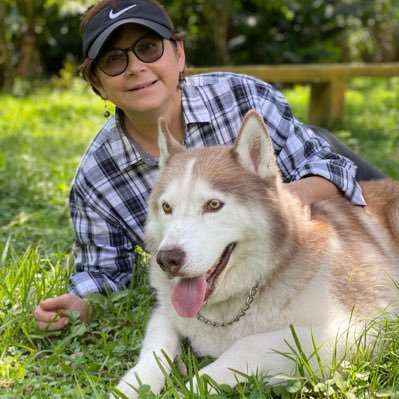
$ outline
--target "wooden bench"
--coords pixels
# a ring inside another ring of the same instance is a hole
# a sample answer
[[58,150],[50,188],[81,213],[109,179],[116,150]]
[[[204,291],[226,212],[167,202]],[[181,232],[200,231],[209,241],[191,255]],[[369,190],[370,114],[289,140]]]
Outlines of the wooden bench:
[[188,74],[194,74],[215,71],[226,71],[250,75],[271,83],[292,83],[311,84],[310,102],[308,120],[309,123],[320,125],[327,124],[342,119],[344,111],[345,89],[345,85],[347,81],[354,77],[386,77],[399,76],[399,61],[394,63],[324,64],[277,65],[235,66],[205,67],[193,68],[187,68]]

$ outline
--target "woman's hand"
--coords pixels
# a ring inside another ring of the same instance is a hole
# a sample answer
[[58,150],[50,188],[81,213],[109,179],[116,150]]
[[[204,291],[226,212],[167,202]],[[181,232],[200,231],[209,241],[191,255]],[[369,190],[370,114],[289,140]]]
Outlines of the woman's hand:
[[286,186],[293,196],[298,199],[306,216],[310,220],[311,218],[311,205],[316,202],[333,197],[341,192],[336,186],[328,180],[319,176],[310,176],[299,180],[288,183]]
[[50,330],[50,331],[62,329],[69,323],[69,319],[66,313],[71,310],[75,310],[79,312],[80,320],[84,322],[88,322],[89,316],[88,308],[86,300],[70,294],[66,294],[54,298],[50,298],[40,303],[33,312],[34,317],[38,323],[38,328],[41,330]]

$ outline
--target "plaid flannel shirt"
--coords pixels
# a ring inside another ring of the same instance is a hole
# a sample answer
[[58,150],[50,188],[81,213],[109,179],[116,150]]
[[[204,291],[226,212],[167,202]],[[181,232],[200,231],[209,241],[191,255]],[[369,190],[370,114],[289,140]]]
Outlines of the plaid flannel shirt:
[[[117,112],[100,131],[91,144],[81,162],[73,182],[70,195],[70,208],[76,236],[74,249],[75,259],[75,271],[70,278],[70,293],[83,297],[89,293],[121,290],[128,286],[135,267],[134,246],[143,245],[144,227],[147,210],[146,202],[157,174],[157,163],[155,158],[149,157],[124,133],[122,119]],[[251,109],[257,110],[263,117],[272,139],[283,180],[289,182],[310,175],[322,176],[333,182],[353,204],[364,205],[361,189],[355,180],[356,166],[350,161],[331,152],[328,144],[295,118],[284,97],[269,84],[251,77],[225,73],[212,73],[188,77],[182,96],[185,130],[184,146],[189,147],[199,147],[232,144],[239,130],[244,115]]]

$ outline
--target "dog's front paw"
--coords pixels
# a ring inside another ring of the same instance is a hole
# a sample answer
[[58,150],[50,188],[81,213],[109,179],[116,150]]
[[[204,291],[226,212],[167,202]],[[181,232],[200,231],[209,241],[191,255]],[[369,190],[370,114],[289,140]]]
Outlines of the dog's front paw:
[[[126,373],[119,382],[115,389],[122,394],[129,399],[135,399],[139,397],[138,390],[140,384],[137,378],[137,369],[133,368]],[[109,399],[115,399],[120,397],[115,394],[115,395],[111,393],[109,396]]]
[[[138,393],[133,384],[128,382],[122,379],[116,387],[117,391],[118,391],[126,397],[130,399],[135,399],[139,397]],[[111,393],[110,395],[109,393],[109,399],[115,399],[119,397],[120,396],[115,397],[115,395]]]
[[[138,392],[142,385],[146,385],[154,394],[158,394],[162,389],[164,382],[164,377],[162,371],[157,364],[149,364],[148,362],[140,361],[136,366],[128,371],[121,379],[116,388],[120,393],[124,395],[129,399],[137,399],[140,395]],[[110,398],[114,399],[111,395]],[[114,396],[118,397],[116,394]]]
[[[236,386],[237,382],[241,377],[237,375],[231,370],[227,367],[221,367],[215,364],[215,362],[201,369],[198,374],[199,379],[195,377],[186,383],[186,387],[192,392],[198,394],[202,394],[206,390],[208,394],[214,394],[218,391],[213,387],[213,382],[218,385],[223,384],[228,385],[232,387]],[[202,377],[206,376],[205,381]],[[206,380],[208,381],[207,386],[206,386]]]
[[200,391],[199,385],[200,385],[198,380],[197,377],[193,377],[192,379],[186,382],[186,387],[189,391],[193,393],[198,394]]
[[194,376],[191,380],[186,383],[186,388],[191,392],[200,396],[206,393],[207,394],[216,394],[217,390],[210,384],[205,382],[206,381],[202,379],[202,374],[199,374],[198,378]]

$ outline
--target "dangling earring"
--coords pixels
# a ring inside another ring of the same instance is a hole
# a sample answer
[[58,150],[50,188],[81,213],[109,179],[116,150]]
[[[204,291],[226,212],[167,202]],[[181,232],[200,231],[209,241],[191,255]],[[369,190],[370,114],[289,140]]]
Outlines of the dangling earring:
[[182,90],[185,86],[186,82],[186,77],[184,69],[183,71],[179,72],[178,85],[178,89]]
[[109,118],[111,114],[109,110],[108,109],[108,104],[106,99],[104,103],[105,109],[103,114],[105,118]]

